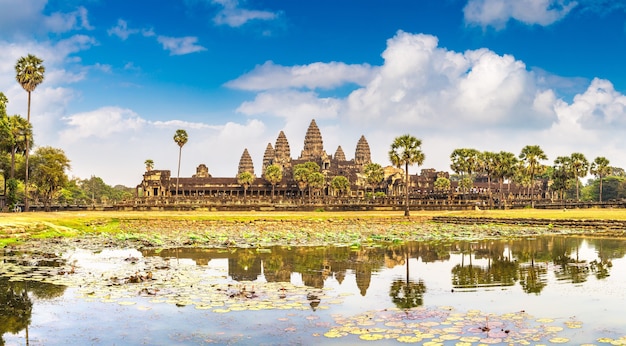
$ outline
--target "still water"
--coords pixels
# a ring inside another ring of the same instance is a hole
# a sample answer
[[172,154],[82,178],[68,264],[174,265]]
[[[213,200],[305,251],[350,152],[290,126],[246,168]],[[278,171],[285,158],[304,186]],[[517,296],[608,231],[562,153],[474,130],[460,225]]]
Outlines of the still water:
[[550,236],[517,240],[435,243],[372,244],[358,247],[277,247],[257,249],[213,249],[187,248],[163,250],[108,249],[96,252],[80,249],[19,253],[6,251],[0,258],[0,345],[101,345],[290,344],[357,344],[369,342],[379,345],[410,343],[429,345],[529,344],[626,344],[626,240],[612,239]]

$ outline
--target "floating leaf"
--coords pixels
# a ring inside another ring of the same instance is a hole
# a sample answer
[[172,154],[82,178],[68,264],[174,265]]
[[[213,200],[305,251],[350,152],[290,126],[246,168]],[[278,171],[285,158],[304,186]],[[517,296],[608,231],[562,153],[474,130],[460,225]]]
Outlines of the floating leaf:
[[385,337],[381,334],[375,334],[369,333],[367,334],[363,334],[359,336],[360,339],[365,340],[371,341],[380,340],[384,338]]
[[554,337],[556,338],[551,338],[549,341],[553,343],[565,343],[569,342],[569,340],[568,338],[558,337]]

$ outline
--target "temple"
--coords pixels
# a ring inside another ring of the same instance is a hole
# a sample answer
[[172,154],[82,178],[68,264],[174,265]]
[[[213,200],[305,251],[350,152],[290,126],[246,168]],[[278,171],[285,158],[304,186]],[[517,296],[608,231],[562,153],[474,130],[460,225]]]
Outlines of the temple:
[[[177,190],[176,185],[176,177],[172,177],[170,170],[150,170],[144,173],[142,182],[137,187],[137,197],[175,197],[178,190],[178,197],[195,197],[227,199],[236,199],[246,193],[236,178],[243,172],[249,172],[255,176],[255,180],[247,189],[248,196],[261,198],[268,197],[282,199],[293,198],[307,194],[313,194],[317,197],[332,196],[338,195],[329,184],[335,176],[345,176],[351,185],[347,197],[364,196],[368,187],[372,192],[377,191],[383,192],[387,195],[398,195],[403,185],[403,171],[391,166],[385,168],[385,180],[377,187],[370,187],[367,183],[363,174],[363,169],[368,163],[372,163],[370,148],[365,136],[359,137],[353,159],[348,160],[341,146],[336,149],[333,155],[329,155],[324,148],[322,135],[314,118],[310,123],[304,138],[304,146],[297,159],[292,158],[289,142],[284,132],[280,131],[274,145],[268,143],[264,152],[260,173],[255,171],[253,161],[247,148],[242,153],[237,170],[237,174],[232,177],[212,177],[206,165],[200,164],[192,177],[180,177]],[[325,185],[320,191],[301,191],[293,177],[293,169],[296,165],[313,161],[320,166],[320,172],[324,175]],[[433,170],[422,170],[421,176],[412,176],[414,188],[431,189],[438,173]],[[277,165],[282,171],[282,181],[273,186],[264,178],[266,169],[271,165]]]

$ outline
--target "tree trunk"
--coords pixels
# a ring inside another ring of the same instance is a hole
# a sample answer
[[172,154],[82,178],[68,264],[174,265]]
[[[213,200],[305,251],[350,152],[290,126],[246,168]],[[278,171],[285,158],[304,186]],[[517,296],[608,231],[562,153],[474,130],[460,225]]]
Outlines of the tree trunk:
[[408,217],[410,216],[409,199],[409,185],[408,162],[406,162],[405,165],[405,201],[406,203],[404,216]]
[[180,166],[181,160],[182,148],[183,147],[179,146],[179,154],[178,163],[177,178],[176,183],[175,196],[178,197],[179,182],[180,172]]
[[[24,211],[28,212],[29,210],[28,190],[29,170],[29,155],[30,145],[28,136],[26,136],[25,160],[25,164],[24,195]],[[27,119],[27,123],[30,124],[31,97],[31,92],[28,92],[28,100]]]

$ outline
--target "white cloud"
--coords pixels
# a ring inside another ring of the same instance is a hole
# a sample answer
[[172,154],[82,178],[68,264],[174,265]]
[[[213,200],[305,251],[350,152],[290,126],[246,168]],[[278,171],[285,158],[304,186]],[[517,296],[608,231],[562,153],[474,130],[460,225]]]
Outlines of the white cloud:
[[106,138],[115,133],[123,132],[131,130],[135,131],[141,128],[146,124],[145,120],[141,118],[134,112],[130,110],[117,107],[104,107],[93,111],[75,114],[62,118],[69,126],[69,127],[60,132],[60,137],[69,143],[82,139],[91,137]]
[[369,64],[351,65],[339,62],[322,63],[320,62],[306,65],[290,66],[283,66],[277,65],[270,61],[266,61],[263,65],[258,66],[252,71],[230,82],[226,83],[226,86],[237,89],[246,90],[261,90],[291,88],[307,88],[311,89],[322,88],[326,89],[340,86],[349,83],[354,83],[358,85],[364,85],[371,80],[374,70]]
[[117,25],[107,30],[108,35],[111,36],[116,36],[123,40],[127,40],[130,35],[136,34],[140,32],[140,30],[136,29],[130,29],[128,28],[128,24],[125,20],[121,19],[118,19]]
[[276,13],[268,11],[252,10],[241,8],[237,0],[213,0],[212,3],[217,4],[223,7],[214,18],[213,20],[216,25],[226,25],[232,27],[239,27],[253,20],[263,20],[267,21],[276,19],[279,15]]
[[75,11],[69,12],[56,12],[49,15],[43,14],[48,0],[0,0],[0,33],[0,37],[7,37],[14,36],[21,37],[35,33],[44,35],[50,32],[55,33],[64,33],[73,30],[92,30],[93,28],[89,23],[87,10],[83,7],[78,7]]
[[342,101],[332,98],[320,98],[316,93],[310,92],[286,91],[278,91],[276,92],[266,92],[258,94],[253,101],[245,102],[237,108],[238,112],[251,116],[258,115],[272,115],[286,118],[297,117],[307,119],[316,118],[333,118],[337,116],[342,106]]
[[206,48],[197,44],[198,38],[189,36],[177,38],[173,37],[162,36],[158,36],[157,41],[162,45],[164,49],[170,51],[170,55],[183,55],[207,50]]
[[491,26],[497,29],[503,29],[509,20],[513,19],[529,25],[535,25],[548,26],[558,21],[567,15],[572,9],[578,5],[577,1],[563,0],[517,0],[513,1],[507,0],[469,0],[463,11],[466,22],[469,24],[482,26],[484,28]]

